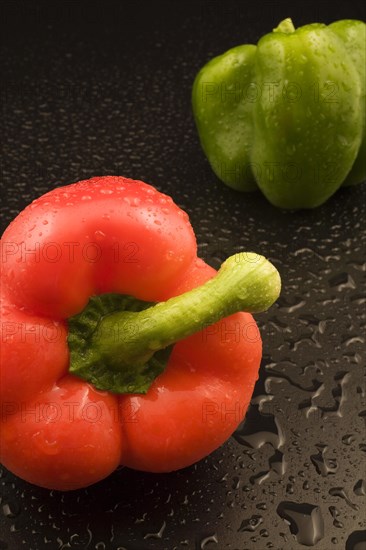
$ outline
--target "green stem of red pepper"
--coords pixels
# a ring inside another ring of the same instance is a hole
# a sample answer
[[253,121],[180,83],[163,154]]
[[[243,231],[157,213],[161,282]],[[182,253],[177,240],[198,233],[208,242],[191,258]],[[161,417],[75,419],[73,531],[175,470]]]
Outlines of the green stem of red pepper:
[[[146,392],[152,381],[164,369],[167,357],[161,356],[160,350],[167,350],[172,344],[197,332],[225,317],[240,311],[259,312],[268,309],[278,297],[280,290],[280,277],[274,266],[263,257],[252,253],[239,253],[227,259],[222,265],[216,276],[201,286],[181,295],[146,308],[146,303],[139,304],[133,299],[128,297],[121,298],[132,304],[126,306],[129,311],[111,311],[104,315],[92,308],[86,315],[87,324],[91,318],[90,334],[86,338],[83,327],[79,330],[71,318],[69,344],[71,351],[70,371],[92,382],[97,388],[118,393]],[[83,341],[80,347],[80,337]]]

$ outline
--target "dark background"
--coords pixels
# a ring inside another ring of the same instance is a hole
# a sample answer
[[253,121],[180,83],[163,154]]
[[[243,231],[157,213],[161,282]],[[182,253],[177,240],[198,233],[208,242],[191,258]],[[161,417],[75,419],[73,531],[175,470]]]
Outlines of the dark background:
[[225,445],[197,465],[172,474],[154,475],[123,469],[86,490],[62,494],[34,487],[1,469],[0,550],[63,548],[130,550],[167,549],[298,550],[315,544],[317,550],[366,549],[365,492],[365,432],[366,402],[363,372],[364,365],[365,259],[365,185],[340,191],[316,211],[286,213],[271,207],[259,193],[240,195],[221,184],[211,171],[200,148],[191,113],[190,94],[195,73],[209,58],[241,43],[254,42],[289,15],[297,26],[315,21],[329,22],[344,18],[366,19],[362,2],[296,2],[198,0],[194,3],[150,1],[109,3],[59,2],[5,2],[1,3],[2,61],[2,99],[1,230],[33,199],[52,188],[96,175],[117,174],[147,181],[167,193],[188,212],[198,240],[200,255],[214,267],[237,250],[254,250],[268,256],[281,272],[284,290],[279,301],[268,313],[257,316],[265,346],[259,381],[245,422]]

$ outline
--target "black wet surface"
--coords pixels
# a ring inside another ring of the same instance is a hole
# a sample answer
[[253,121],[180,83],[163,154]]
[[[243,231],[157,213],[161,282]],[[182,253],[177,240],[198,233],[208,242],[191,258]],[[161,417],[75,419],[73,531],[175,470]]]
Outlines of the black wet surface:
[[288,213],[274,209],[260,194],[240,195],[224,186],[213,176],[199,146],[190,109],[190,90],[195,73],[208,58],[242,42],[254,42],[286,16],[292,16],[297,26],[317,19],[327,23],[340,18],[366,18],[360,1],[336,6],[330,2],[298,4],[271,2],[244,3],[207,0],[190,7],[178,2],[128,2],[92,7],[83,2],[41,3],[3,2],[1,16],[5,46],[2,53],[3,144],[1,230],[31,200],[54,187],[100,174],[119,174],[153,183],[188,212],[198,240],[200,255],[215,268],[229,255],[240,250],[254,250],[270,258],[282,274],[283,294],[269,312],[257,316],[265,344],[260,376],[246,421],[225,445],[197,465],[172,474],[146,474],[123,469],[88,489],[64,494],[34,487],[1,469],[0,550],[63,548],[130,550],[166,549],[299,550],[309,545],[321,550],[362,550],[366,547],[365,396],[365,249],[366,185],[342,190],[316,211]]

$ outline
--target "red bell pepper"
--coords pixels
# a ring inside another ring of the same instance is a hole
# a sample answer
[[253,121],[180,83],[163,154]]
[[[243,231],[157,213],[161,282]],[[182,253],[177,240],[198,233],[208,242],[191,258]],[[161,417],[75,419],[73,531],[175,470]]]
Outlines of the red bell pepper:
[[8,469],[29,482],[51,489],[68,490],[84,487],[104,478],[119,465],[152,472],[167,472],[191,465],[221,445],[232,433],[244,416],[257,378],[261,355],[261,340],[252,315],[240,311],[264,311],[276,300],[280,289],[280,279],[275,267],[262,257],[251,253],[242,253],[229,258],[217,272],[197,257],[195,237],[187,216],[172,200],[149,185],[121,177],[95,178],[53,190],[33,202],[8,226],[1,239],[1,304],[2,338],[0,382],[1,417],[0,434],[0,460]]

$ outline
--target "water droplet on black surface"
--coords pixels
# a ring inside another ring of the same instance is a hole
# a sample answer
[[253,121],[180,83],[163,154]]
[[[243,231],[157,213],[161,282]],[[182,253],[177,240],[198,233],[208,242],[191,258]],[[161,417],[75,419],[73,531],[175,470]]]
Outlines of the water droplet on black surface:
[[10,502],[12,503],[7,503],[2,506],[2,510],[5,517],[9,518],[13,518],[17,516],[20,512],[20,507],[18,503]]
[[346,445],[351,445],[356,439],[354,435],[355,434],[347,434],[342,437],[342,443],[344,443]]
[[312,546],[321,540],[324,536],[324,522],[320,507],[306,503],[299,503],[284,501],[279,504],[277,511],[278,515],[289,523],[291,533],[295,535],[296,540],[301,544]]
[[166,522],[164,521],[159,531],[154,533],[148,533],[144,535],[144,539],[162,539],[163,534],[166,527]]
[[355,531],[348,536],[346,543],[345,550],[366,550],[366,530],[362,530],[364,531]]
[[338,496],[343,499],[345,500],[345,501],[352,509],[357,511],[360,507],[356,504],[352,503],[345,490],[343,487],[335,487],[330,489],[329,490],[329,494],[332,496]]
[[283,453],[277,449],[273,455],[269,458],[269,462],[270,468],[278,474],[278,475],[283,476],[286,471],[287,463],[285,457]]
[[277,304],[278,304],[281,311],[287,313],[293,313],[304,306],[306,302],[300,297],[295,297],[292,303],[282,296],[278,299]]
[[335,474],[338,469],[338,464],[336,458],[329,459],[325,457],[325,453],[328,447],[326,446],[319,447],[319,453],[315,455],[315,454],[310,456],[311,460],[316,468],[317,473],[324,477],[330,474]]
[[341,291],[348,288],[351,289],[355,289],[356,287],[355,281],[353,279],[351,275],[345,272],[341,273],[340,273],[333,276],[329,279],[329,283],[330,287],[335,288],[339,291]]
[[213,535],[208,536],[203,539],[200,544],[200,549],[203,550],[204,550],[212,543],[218,544],[218,539],[217,534],[213,534]]
[[263,517],[259,515],[254,515],[249,518],[243,520],[238,530],[238,532],[246,532],[244,531],[254,532],[263,522]]
[[359,479],[354,486],[353,490],[356,495],[359,496],[365,496],[366,494],[366,481],[363,479]]
[[330,506],[329,509],[329,511],[333,518],[333,525],[337,528],[343,528],[344,525],[343,524],[338,518],[340,514],[338,510],[335,506]]
[[255,449],[259,449],[264,445],[268,443],[273,446],[274,449],[279,449],[284,444],[285,436],[278,419],[272,415],[263,415],[258,412],[258,407],[252,406],[248,411],[244,422],[241,427],[238,428],[234,434],[234,438],[240,443]]

